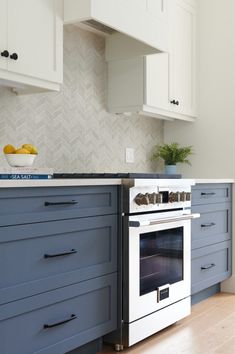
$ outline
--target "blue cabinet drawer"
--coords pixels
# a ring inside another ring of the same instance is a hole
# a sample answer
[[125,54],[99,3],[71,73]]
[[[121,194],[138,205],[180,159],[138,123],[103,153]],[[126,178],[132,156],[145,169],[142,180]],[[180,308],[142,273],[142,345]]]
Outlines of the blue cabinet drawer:
[[192,208],[192,212],[196,213],[200,213],[200,218],[196,219],[192,221],[192,249],[203,247],[208,245],[217,243],[225,241],[231,239],[231,203],[216,203],[218,204],[213,204],[194,206]]
[[107,215],[104,216],[65,220],[5,227],[0,227],[0,304],[16,300],[25,297],[89,279],[117,271],[117,215]]
[[231,184],[198,184],[192,188],[192,205],[208,204],[213,203],[227,202],[231,201],[231,193],[232,189]]
[[12,225],[46,221],[101,215],[112,214],[117,213],[117,186],[104,186],[86,187],[75,187],[21,188],[17,188],[1,189],[0,194],[0,226]]
[[202,290],[220,282],[228,278],[231,274],[231,241],[226,241],[213,245],[194,250],[192,252],[192,287],[191,291],[193,295],[194,294]]
[[59,289],[53,291],[14,302],[0,307],[0,332],[1,354],[63,354],[90,341],[100,337],[109,332],[116,329],[117,325],[117,311],[116,304],[117,282],[116,273],[98,278]]

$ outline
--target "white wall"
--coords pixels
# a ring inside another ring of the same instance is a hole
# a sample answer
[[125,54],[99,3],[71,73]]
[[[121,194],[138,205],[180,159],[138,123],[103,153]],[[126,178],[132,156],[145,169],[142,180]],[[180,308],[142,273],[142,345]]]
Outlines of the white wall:
[[192,159],[192,167],[184,166],[182,170],[184,176],[203,178],[211,178],[218,177],[235,178],[235,18],[235,0],[197,0],[199,5],[198,24],[198,47],[197,51],[198,55],[197,61],[198,95],[198,108],[199,116],[196,123],[184,123],[178,122],[165,124],[165,142],[175,141],[185,144],[193,145],[195,153]]

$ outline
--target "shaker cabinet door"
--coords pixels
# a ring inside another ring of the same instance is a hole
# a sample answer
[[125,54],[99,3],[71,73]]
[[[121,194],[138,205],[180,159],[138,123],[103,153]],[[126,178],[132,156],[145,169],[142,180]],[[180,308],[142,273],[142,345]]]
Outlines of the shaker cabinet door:
[[8,0],[8,46],[11,56],[8,62],[8,70],[16,73],[50,81],[58,82],[62,81],[61,73],[62,57],[62,47],[63,43],[62,38],[62,25],[61,27],[62,17],[60,11],[62,11],[62,0]]
[[170,2],[157,0],[147,0],[148,6],[148,10],[157,17],[161,15],[161,19],[167,21],[169,28],[169,32],[170,44],[169,53],[161,53],[147,56],[145,62],[146,79],[145,104],[150,107],[155,107],[160,111],[162,115],[168,115],[178,119],[183,116],[196,117],[195,100],[195,20],[196,12],[195,8],[191,6],[183,0],[171,0]]
[[158,54],[150,55],[145,58],[146,76],[146,93],[145,102],[148,106],[152,107],[156,107],[167,111],[171,108],[169,102],[169,57],[168,53],[160,53]]
[[[7,8],[7,0],[0,0],[0,54],[1,52],[0,59],[0,69],[7,69],[7,60],[8,62],[7,53]],[[4,52],[5,50],[5,54]]]
[[191,116],[195,116],[195,23],[196,11],[193,7],[189,6],[182,0],[172,0],[170,11],[170,39],[171,43],[170,58],[170,98],[172,107],[175,112]]

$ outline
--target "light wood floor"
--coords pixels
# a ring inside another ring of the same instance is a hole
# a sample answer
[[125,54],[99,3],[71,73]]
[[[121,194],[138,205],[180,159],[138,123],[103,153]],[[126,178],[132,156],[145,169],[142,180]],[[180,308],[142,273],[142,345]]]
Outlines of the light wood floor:
[[[164,330],[134,346],[122,352],[124,354],[235,354],[235,295],[220,293],[192,307],[192,314],[188,317],[180,321]],[[115,354],[111,347],[105,347],[102,354]]]

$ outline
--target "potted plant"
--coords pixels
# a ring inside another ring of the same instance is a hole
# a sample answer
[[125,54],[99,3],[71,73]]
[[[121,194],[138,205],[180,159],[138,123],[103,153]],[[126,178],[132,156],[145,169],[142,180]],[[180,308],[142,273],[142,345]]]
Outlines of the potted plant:
[[188,159],[189,156],[193,154],[193,151],[192,146],[188,146],[182,147],[177,143],[173,142],[175,143],[167,144],[157,145],[154,150],[152,157],[152,160],[156,160],[160,159],[164,160],[165,164],[165,173],[170,174],[176,174],[176,164],[179,163],[184,163],[190,165],[191,165],[190,161]]

